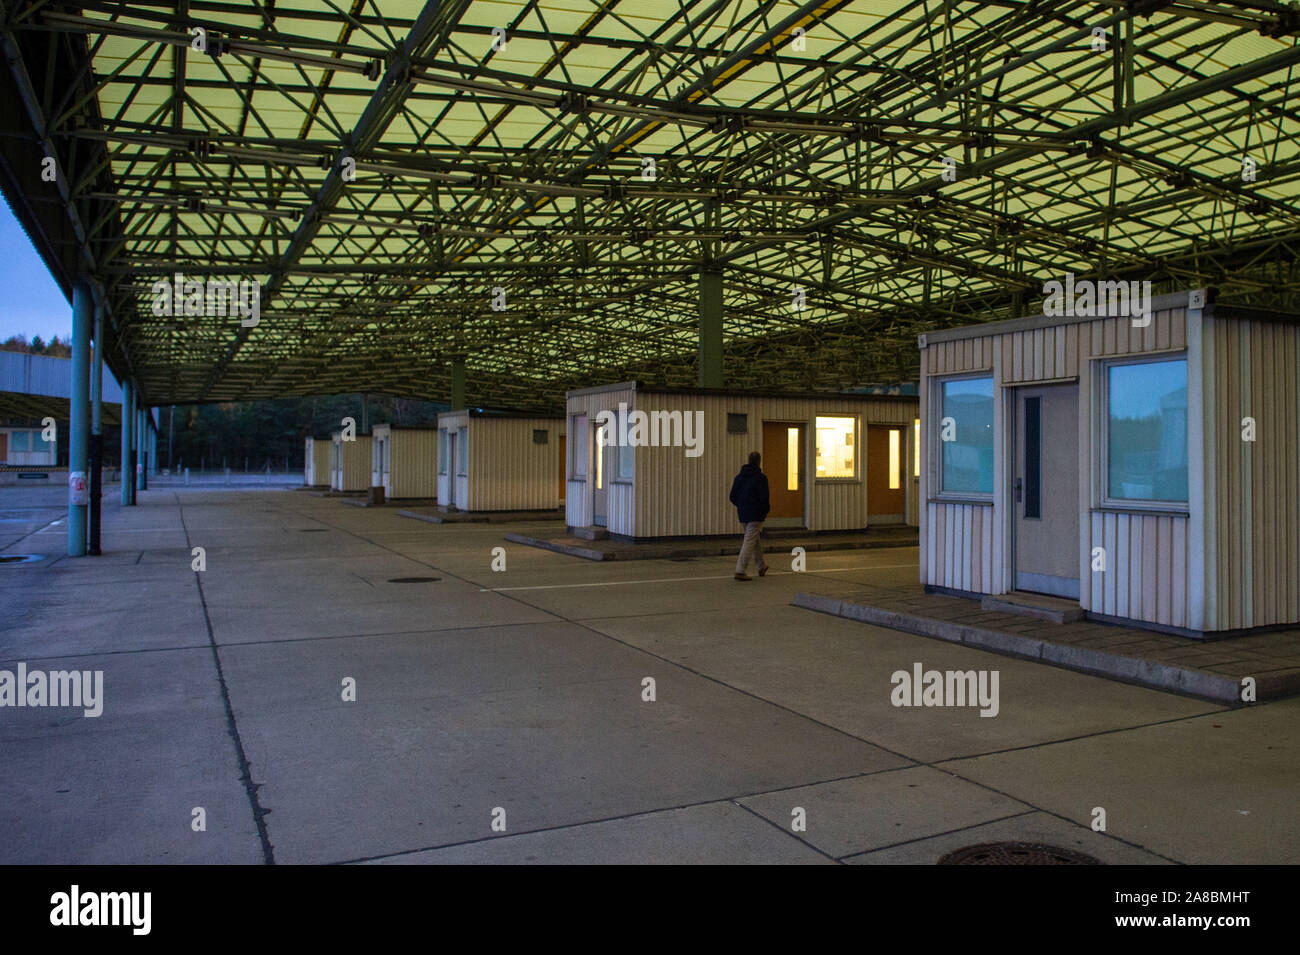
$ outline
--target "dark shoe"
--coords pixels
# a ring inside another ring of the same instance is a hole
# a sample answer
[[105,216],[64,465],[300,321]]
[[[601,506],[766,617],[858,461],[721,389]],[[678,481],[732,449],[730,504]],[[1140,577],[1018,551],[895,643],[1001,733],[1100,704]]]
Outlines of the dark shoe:
[[768,566],[764,565],[759,571],[759,576],[761,577],[765,576],[768,571]]
[[734,576],[736,580],[741,581],[750,581],[754,578],[746,574],[740,573],[736,573]]

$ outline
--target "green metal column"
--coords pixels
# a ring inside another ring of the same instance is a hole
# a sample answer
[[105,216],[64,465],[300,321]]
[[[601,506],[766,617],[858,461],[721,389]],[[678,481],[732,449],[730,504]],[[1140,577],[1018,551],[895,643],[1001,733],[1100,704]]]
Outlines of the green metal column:
[[699,305],[699,386],[703,388],[723,388],[723,293],[722,272],[710,269],[702,269],[699,275],[698,299]]
[[121,451],[120,455],[121,495],[121,506],[128,506],[134,503],[134,472],[132,448],[132,434],[134,422],[134,389],[130,380],[123,380],[122,385],[123,395],[120,414],[121,420]]
[[149,435],[151,427],[151,413],[149,408],[142,406],[139,410],[139,424],[136,437],[138,474],[137,490],[148,490],[148,459]]
[[102,416],[103,336],[104,304],[96,294],[94,325],[94,352],[91,367],[91,379],[90,392],[91,408],[89,529],[88,554],[101,555],[101,514],[103,443]]
[[94,311],[93,293],[89,284],[83,277],[74,282],[73,293],[72,349],[70,400],[68,552],[68,556],[85,556],[87,549],[89,487],[88,472],[89,422],[89,350]]

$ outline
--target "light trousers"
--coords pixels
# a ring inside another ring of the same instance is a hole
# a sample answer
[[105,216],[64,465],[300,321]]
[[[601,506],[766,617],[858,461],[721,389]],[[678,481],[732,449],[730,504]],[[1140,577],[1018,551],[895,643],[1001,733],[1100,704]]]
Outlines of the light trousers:
[[752,558],[754,562],[756,569],[761,570],[767,566],[763,553],[760,538],[763,522],[759,521],[744,523],[744,536],[742,545],[739,555],[736,570],[736,574],[744,574],[746,567]]

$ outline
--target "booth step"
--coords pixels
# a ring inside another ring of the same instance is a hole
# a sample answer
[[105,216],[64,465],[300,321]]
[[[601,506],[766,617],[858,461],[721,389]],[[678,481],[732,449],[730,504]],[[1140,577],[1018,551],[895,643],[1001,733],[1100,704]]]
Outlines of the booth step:
[[980,609],[1035,618],[1058,624],[1072,623],[1084,619],[1084,612],[1077,601],[1038,594],[1018,591],[1014,591],[1008,594],[983,596]]
[[586,540],[602,540],[610,538],[608,528],[596,526],[585,526],[583,527],[574,527],[571,531],[572,536]]

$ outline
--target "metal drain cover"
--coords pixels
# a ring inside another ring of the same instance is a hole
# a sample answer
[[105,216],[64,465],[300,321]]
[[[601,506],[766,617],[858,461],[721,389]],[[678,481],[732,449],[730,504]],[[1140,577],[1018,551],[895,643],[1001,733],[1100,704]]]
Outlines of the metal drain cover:
[[416,583],[437,582],[442,578],[436,577],[401,577],[388,579],[389,583]]
[[1100,860],[1078,851],[1039,843],[1017,842],[996,842],[963,847],[947,854],[938,860],[938,865],[1101,865]]
[[0,555],[0,564],[17,564],[37,562],[43,559],[43,555]]

